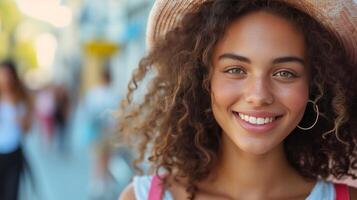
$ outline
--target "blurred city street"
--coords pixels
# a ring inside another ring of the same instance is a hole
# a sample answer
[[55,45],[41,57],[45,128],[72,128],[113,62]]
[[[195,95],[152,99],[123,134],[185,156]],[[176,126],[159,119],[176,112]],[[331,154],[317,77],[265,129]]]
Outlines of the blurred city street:
[[[55,146],[59,144],[44,145],[46,142],[41,134],[38,126],[34,126],[33,130],[27,136],[24,141],[24,150],[32,171],[35,184],[35,189],[30,180],[31,180],[27,172],[21,188],[21,199],[26,200],[77,200],[81,200],[96,199],[90,196],[94,192],[91,186],[90,173],[93,160],[92,155],[93,153],[90,147],[85,145],[80,139],[83,132],[78,124],[73,126],[70,137],[66,138],[68,142],[64,151]],[[128,182],[132,172],[127,163],[123,162],[121,158],[116,159],[118,160],[112,162],[113,166],[111,172],[116,178],[113,183],[112,188],[106,188],[112,190],[113,196],[117,197],[119,193]],[[83,117],[83,113],[77,112],[74,123],[81,123],[80,119]],[[119,170],[116,173],[115,169]]]
[[[26,110],[31,123],[26,130],[19,131],[17,135],[5,130],[16,131],[18,128],[3,126],[0,132],[9,132],[5,139],[9,136],[16,135],[15,139],[22,159],[22,151],[27,163],[20,181],[20,200],[110,200],[117,199],[120,192],[129,182],[134,172],[129,165],[132,157],[128,149],[113,148],[108,139],[114,132],[116,121],[111,114],[118,109],[119,102],[126,92],[129,79],[140,58],[146,53],[145,42],[145,35],[147,16],[154,0],[111,0],[107,1],[93,0],[0,0],[0,59],[12,61],[15,74],[22,81],[14,84],[27,95],[21,96],[21,101],[26,102]],[[12,144],[10,140],[2,140],[8,142],[3,144],[4,148]],[[18,186],[11,187],[16,191]],[[15,89],[11,87],[10,94]],[[4,153],[10,152],[5,149]]]
[[[39,199],[58,200],[64,199],[83,200],[88,199],[88,190],[85,186],[89,184],[89,168],[90,156],[89,150],[85,148],[74,151],[67,152],[64,154],[48,146],[44,146],[40,133],[36,127],[33,132],[26,138],[24,148],[34,176],[38,195],[40,195]],[[26,197],[23,199],[32,199],[28,197],[35,197],[36,195],[33,191],[28,191],[33,189],[29,183],[29,181],[26,181],[25,189],[24,193]],[[30,194],[26,193],[30,192]]]
[[[39,136],[34,134],[28,138],[27,145],[26,145],[28,157],[30,158],[29,162],[33,168],[33,172],[36,176],[36,183],[43,199],[51,199],[55,200],[64,199],[86,199],[87,189],[82,186],[88,184],[88,153],[85,152],[81,155],[69,155],[65,158],[65,162],[55,154],[57,154],[56,152],[52,152],[42,148],[39,144]],[[82,192],[78,192],[78,188],[81,188]]]

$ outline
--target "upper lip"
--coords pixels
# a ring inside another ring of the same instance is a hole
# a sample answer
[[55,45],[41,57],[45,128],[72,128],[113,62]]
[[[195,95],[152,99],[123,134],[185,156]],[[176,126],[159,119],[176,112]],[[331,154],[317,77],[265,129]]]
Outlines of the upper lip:
[[283,114],[274,113],[276,112],[260,111],[232,111],[234,112],[242,114],[247,115],[254,117],[266,118],[269,117],[278,117],[282,115]]

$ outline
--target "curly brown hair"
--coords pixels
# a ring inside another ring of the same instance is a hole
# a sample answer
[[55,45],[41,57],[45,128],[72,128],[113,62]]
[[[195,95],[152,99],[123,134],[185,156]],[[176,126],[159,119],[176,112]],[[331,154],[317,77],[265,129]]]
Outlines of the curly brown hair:
[[[334,32],[325,27],[311,16],[288,4],[280,1],[266,0],[234,1],[217,0],[204,3],[197,11],[187,14],[182,20],[180,26],[169,32],[161,39],[157,41],[147,56],[142,59],[129,84],[127,99],[122,105],[122,114],[119,125],[119,132],[127,137],[139,152],[138,162],[144,161],[148,152],[153,169],[157,171],[162,168],[175,177],[186,177],[189,185],[187,189],[192,195],[195,190],[195,183],[207,176],[216,163],[221,139],[221,129],[217,123],[210,109],[211,105],[210,93],[211,59],[214,47],[223,36],[228,26],[238,18],[249,13],[263,10],[287,19],[297,27],[305,37],[308,64],[311,76],[310,80],[309,97],[317,103],[322,116],[314,128],[307,131],[303,131],[297,128],[284,140],[284,147],[289,163],[303,176],[316,179],[320,178],[325,179],[331,176],[338,179],[349,177],[356,179],[357,159],[356,143],[357,116],[353,111],[357,110],[356,70],[352,68],[357,65],[349,58],[342,43]],[[142,102],[138,102],[133,98],[138,87],[147,83],[146,77],[150,78],[148,90],[144,97]],[[301,123],[314,121],[316,115],[308,113],[312,110],[309,106]]]

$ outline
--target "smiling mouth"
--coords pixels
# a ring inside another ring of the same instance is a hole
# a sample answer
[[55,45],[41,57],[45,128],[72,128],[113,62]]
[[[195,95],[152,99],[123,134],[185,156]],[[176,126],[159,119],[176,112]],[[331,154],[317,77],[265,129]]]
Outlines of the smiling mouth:
[[256,125],[263,125],[271,123],[278,119],[282,117],[282,115],[277,116],[263,117],[258,117],[252,116],[245,114],[233,111],[233,114],[237,117],[238,117],[244,121],[251,124]]

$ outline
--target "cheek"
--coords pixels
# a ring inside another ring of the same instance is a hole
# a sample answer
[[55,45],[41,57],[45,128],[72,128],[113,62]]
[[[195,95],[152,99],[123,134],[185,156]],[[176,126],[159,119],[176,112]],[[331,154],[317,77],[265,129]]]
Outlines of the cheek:
[[278,95],[280,102],[284,104],[291,112],[291,113],[295,113],[298,117],[302,117],[303,114],[306,106],[306,103],[308,99],[309,91],[307,81],[300,84],[295,85],[291,88],[281,88],[279,91]]
[[11,83],[11,79],[9,74],[5,73],[0,73],[0,83],[3,84],[10,84]]
[[239,98],[241,96],[240,91],[242,91],[241,87],[243,87],[241,85],[237,83],[237,81],[226,80],[219,77],[212,77],[211,84],[211,91],[212,107],[224,107],[227,109],[236,102]]
[[0,86],[6,86],[7,84],[6,77],[1,77],[0,75]]

